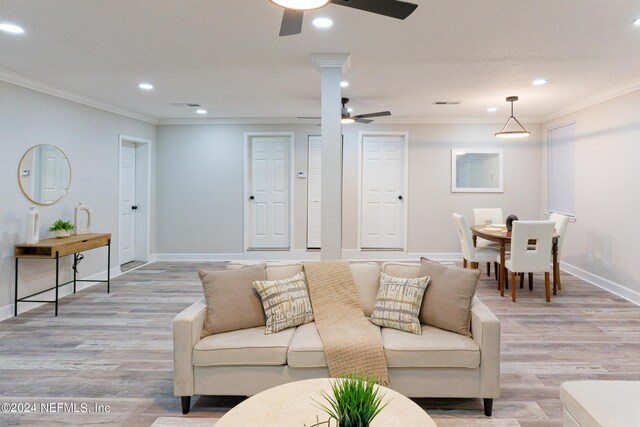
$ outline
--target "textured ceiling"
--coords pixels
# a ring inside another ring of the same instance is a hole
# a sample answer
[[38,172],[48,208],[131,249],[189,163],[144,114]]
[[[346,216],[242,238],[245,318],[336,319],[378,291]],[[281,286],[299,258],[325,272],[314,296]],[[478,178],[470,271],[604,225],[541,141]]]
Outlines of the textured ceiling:
[[[351,67],[344,77],[352,84],[342,94],[351,98],[355,114],[390,109],[393,114],[388,121],[417,120],[505,120],[509,107],[504,98],[512,94],[521,98],[515,105],[517,117],[536,121],[597,94],[640,79],[640,28],[630,24],[640,13],[638,0],[412,0],[420,6],[405,22],[334,5],[306,14],[302,35],[278,38],[282,10],[265,0],[0,0],[0,20],[20,24],[27,32],[20,37],[0,33],[0,67],[46,85],[152,118],[198,118],[193,109],[173,108],[171,102],[193,102],[202,104],[213,118],[275,118],[320,115],[320,78],[310,61],[310,53],[351,53]],[[318,30],[311,25],[312,17],[329,16],[336,22],[331,30]],[[141,80],[155,84],[156,90],[145,93],[136,87]],[[549,80],[547,86],[533,87],[530,81],[541,76]],[[434,106],[433,101],[462,101],[458,106]],[[485,111],[488,106],[498,107],[496,114]]]

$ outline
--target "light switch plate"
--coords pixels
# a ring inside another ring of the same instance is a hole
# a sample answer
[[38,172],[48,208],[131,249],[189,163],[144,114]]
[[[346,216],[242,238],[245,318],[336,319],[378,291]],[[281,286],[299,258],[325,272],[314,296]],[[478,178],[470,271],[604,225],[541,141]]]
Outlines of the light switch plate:
[[30,174],[30,170],[28,169],[21,169],[20,171],[20,175],[23,176],[29,176]]
[[298,171],[297,173],[297,177],[303,179],[307,177],[307,175],[306,171]]

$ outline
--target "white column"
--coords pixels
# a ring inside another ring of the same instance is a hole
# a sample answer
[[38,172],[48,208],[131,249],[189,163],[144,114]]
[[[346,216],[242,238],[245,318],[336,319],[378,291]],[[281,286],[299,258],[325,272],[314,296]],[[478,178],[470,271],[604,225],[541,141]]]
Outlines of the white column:
[[341,259],[342,253],[342,141],[341,110],[341,81],[342,69],[349,66],[349,54],[312,54],[313,65],[321,72],[321,133],[322,137],[321,178],[321,259]]

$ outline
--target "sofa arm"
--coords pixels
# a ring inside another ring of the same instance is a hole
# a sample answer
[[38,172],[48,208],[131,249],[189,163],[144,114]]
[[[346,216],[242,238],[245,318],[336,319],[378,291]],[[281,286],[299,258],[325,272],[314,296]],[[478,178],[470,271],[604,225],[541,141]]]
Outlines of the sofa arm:
[[481,353],[480,374],[481,392],[483,398],[495,398],[499,397],[500,389],[500,324],[499,320],[489,308],[475,296],[471,308],[471,330],[473,339],[477,342],[480,347]]
[[203,297],[198,301],[177,315],[173,321],[173,341],[174,363],[174,396],[190,396],[194,395],[194,370],[192,360],[193,349],[195,345],[200,339],[203,330],[207,307]]

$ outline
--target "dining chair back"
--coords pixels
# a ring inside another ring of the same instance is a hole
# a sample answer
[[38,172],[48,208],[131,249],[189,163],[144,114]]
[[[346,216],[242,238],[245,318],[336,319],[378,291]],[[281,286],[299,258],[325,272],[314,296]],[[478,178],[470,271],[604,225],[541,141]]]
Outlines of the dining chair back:
[[560,255],[567,227],[569,221],[569,217],[565,215],[557,213],[552,213],[549,218],[549,221],[555,222],[554,223],[555,232],[558,236],[557,246],[558,250],[558,256]]
[[[550,271],[550,267],[552,251],[552,241],[554,229],[554,223],[551,221],[514,221],[511,239],[511,252],[510,261],[507,266],[512,272],[521,273],[541,273]],[[531,241],[535,241],[535,245],[530,244]]]
[[503,224],[504,222],[502,210],[501,208],[474,208],[474,224],[478,225],[497,224]]
[[472,235],[467,221],[465,217],[457,213],[453,213],[453,219],[454,225],[456,229],[457,235],[460,245],[462,254],[464,259],[471,261],[475,261],[475,249],[473,245]]

